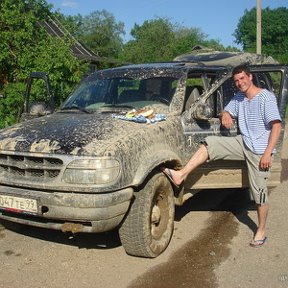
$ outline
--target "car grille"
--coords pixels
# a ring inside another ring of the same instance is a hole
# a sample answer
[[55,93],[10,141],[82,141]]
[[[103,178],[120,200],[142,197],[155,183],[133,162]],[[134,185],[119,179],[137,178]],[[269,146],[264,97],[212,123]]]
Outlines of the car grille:
[[0,175],[3,177],[16,177],[17,180],[40,181],[42,180],[46,182],[50,180],[54,180],[60,173],[63,166],[63,162],[60,158],[44,156],[46,157],[36,156],[30,156],[9,154],[4,153],[0,153]]

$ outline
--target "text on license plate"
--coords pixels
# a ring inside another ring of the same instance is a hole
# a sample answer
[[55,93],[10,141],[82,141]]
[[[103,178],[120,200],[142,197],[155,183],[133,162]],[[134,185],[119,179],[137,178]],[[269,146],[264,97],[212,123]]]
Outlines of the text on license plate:
[[0,207],[5,208],[11,209],[12,210],[16,210],[24,212],[28,212],[37,213],[37,202],[35,199],[31,199],[27,198],[17,197],[6,195],[0,195]]

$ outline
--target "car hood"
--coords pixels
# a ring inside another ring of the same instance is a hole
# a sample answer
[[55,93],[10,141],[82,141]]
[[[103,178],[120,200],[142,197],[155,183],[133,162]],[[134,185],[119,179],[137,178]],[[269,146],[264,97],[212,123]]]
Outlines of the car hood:
[[110,147],[118,141],[126,137],[130,138],[145,126],[154,124],[136,123],[112,118],[112,114],[100,114],[70,113],[56,113],[17,124],[8,128],[1,130],[0,135],[0,150],[5,151],[32,152],[80,155],[101,155]]

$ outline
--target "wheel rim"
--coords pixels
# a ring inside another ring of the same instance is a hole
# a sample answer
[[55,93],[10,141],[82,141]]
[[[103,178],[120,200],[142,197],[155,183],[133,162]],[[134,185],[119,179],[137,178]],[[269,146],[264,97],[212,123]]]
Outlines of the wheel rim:
[[153,206],[151,212],[151,234],[154,240],[155,239],[160,239],[163,234],[166,230],[169,219],[169,211],[168,206],[169,206],[167,194],[161,189],[162,190],[159,189],[158,193],[156,193],[154,198],[153,201]]

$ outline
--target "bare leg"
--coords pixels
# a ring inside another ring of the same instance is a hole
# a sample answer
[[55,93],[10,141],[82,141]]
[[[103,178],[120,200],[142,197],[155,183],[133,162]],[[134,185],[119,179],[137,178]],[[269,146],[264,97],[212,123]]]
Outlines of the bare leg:
[[265,238],[266,220],[267,220],[268,212],[268,206],[267,204],[265,205],[257,205],[258,226],[258,228],[254,238],[254,240],[261,240]]
[[208,160],[209,157],[208,154],[206,146],[202,144],[192,157],[190,159],[186,165],[180,170],[175,170],[169,169],[171,173],[173,179],[176,184],[179,185],[183,182],[192,171],[200,165]]

